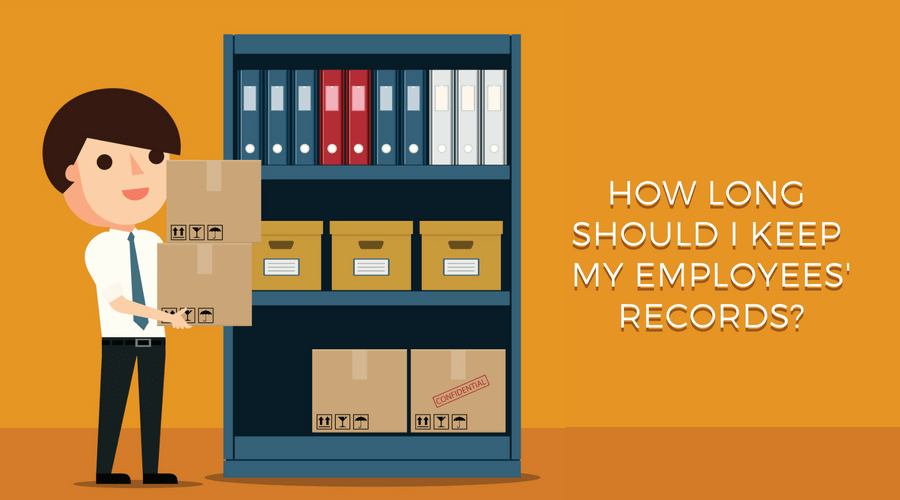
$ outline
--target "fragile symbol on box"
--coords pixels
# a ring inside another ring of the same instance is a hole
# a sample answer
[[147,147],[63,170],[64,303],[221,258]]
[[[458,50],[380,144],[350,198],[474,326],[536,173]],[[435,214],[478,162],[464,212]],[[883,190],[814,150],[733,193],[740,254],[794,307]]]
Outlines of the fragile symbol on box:
[[206,323],[210,324],[215,322],[214,317],[214,308],[200,308],[197,314],[199,323]]
[[205,240],[205,235],[206,233],[204,225],[192,224],[191,223],[189,233],[189,241],[201,241]]
[[335,417],[337,421],[334,426],[335,430],[351,430],[350,414],[336,414]]
[[171,225],[171,232],[169,237],[170,241],[184,241],[188,239],[187,226],[185,225]]
[[196,319],[195,308],[185,308],[185,313],[184,311],[183,316],[185,319],[186,323],[192,324],[196,323]]
[[222,241],[224,238],[223,225],[207,225],[207,241]]
[[415,430],[430,430],[432,423],[432,419],[430,414],[415,414]]
[[449,430],[449,414],[434,414],[434,419],[437,423],[434,424],[434,430]]
[[353,430],[369,430],[369,414],[353,414]]
[[316,430],[332,430],[332,414],[317,414],[316,419]]
[[451,420],[451,428],[454,430],[467,430],[467,414],[453,414]]

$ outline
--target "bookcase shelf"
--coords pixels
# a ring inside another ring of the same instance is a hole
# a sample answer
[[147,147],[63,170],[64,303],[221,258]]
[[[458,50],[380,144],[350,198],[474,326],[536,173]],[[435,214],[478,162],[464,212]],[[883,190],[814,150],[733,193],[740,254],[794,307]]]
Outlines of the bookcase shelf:
[[262,170],[262,180],[510,180],[510,165],[451,165],[445,166],[433,165],[280,165],[263,165]]
[[253,291],[253,306],[260,306],[510,306],[510,293],[505,291]]
[[[237,113],[241,70],[408,69],[498,69],[507,70],[507,165],[262,165],[262,220],[322,220],[322,291],[253,291],[253,327],[223,327],[223,448],[225,477],[520,477],[521,448],[521,37],[517,35],[224,35],[223,159],[238,158]],[[478,349],[506,350],[506,432],[494,434],[418,434],[410,431],[394,434],[346,435],[313,433],[308,419],[312,412],[312,351],[318,349],[405,349]],[[501,291],[421,291],[421,220],[489,220],[503,223]],[[331,220],[408,220],[414,224],[411,239],[411,291],[331,291]]]

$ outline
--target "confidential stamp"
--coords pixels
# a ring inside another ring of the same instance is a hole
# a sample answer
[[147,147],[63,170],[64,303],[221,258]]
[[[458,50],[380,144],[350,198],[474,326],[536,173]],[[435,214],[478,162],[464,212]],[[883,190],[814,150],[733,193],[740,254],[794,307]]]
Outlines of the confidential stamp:
[[485,374],[470,381],[439,394],[433,397],[433,401],[436,407],[439,408],[468,395],[488,387],[490,384]]

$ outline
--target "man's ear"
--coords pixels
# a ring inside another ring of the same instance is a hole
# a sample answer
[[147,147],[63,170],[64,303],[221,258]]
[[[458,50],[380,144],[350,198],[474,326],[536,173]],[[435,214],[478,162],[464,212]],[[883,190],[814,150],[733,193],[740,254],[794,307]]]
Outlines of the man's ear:
[[73,183],[79,180],[79,173],[77,161],[74,165],[70,165],[66,168],[65,175],[66,179]]

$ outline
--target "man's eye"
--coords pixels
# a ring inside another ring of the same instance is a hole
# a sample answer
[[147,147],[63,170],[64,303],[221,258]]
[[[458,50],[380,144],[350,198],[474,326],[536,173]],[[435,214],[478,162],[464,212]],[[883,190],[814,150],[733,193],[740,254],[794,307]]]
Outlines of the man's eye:
[[151,150],[149,154],[149,160],[154,164],[160,164],[164,159],[164,152],[156,150]]
[[112,165],[112,159],[109,155],[103,154],[97,158],[97,166],[102,170],[108,170]]

